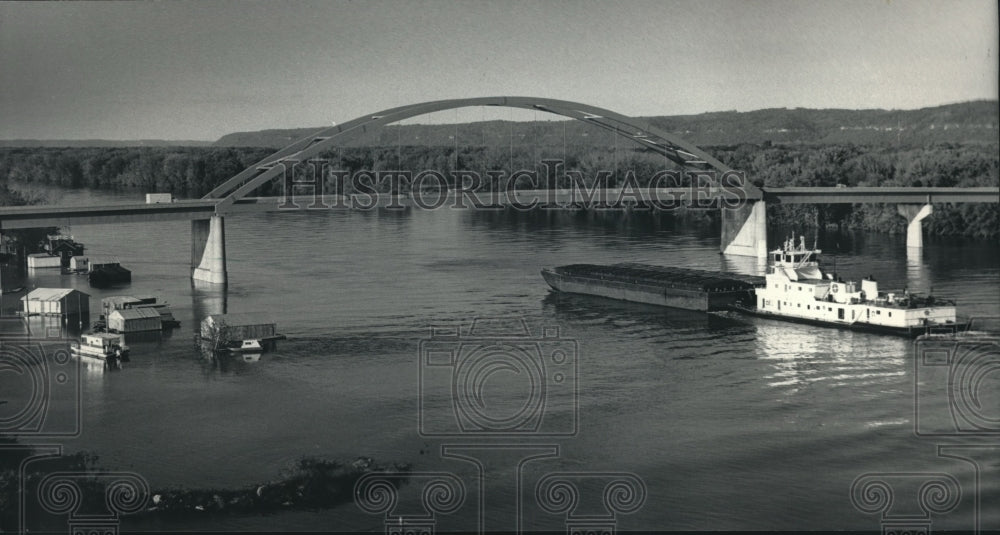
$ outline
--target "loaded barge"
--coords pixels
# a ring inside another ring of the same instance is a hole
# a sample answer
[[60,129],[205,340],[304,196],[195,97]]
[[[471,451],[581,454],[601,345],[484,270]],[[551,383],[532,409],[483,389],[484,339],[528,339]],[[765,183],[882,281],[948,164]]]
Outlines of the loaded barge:
[[843,328],[916,336],[935,330],[961,330],[954,301],[918,296],[904,292],[882,292],[871,275],[858,283],[840,279],[819,269],[819,249],[806,249],[803,237],[798,246],[790,238],[781,249],[770,251],[766,277],[760,277],[690,269],[630,263],[607,265],[577,264],[542,270],[542,276],[554,290],[705,312],[731,310],[783,320]]
[[755,287],[764,285],[764,277],[726,274],[702,270],[631,263],[621,263],[613,265],[575,264],[542,270],[542,276],[551,287],[557,291],[598,296],[621,300],[707,312],[731,309],[739,302],[749,302],[753,300]]

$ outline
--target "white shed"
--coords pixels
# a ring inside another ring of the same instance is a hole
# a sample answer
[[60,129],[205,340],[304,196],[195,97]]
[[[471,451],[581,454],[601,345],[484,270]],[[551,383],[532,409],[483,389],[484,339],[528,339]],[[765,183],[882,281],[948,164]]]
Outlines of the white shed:
[[88,257],[84,256],[73,256],[70,260],[70,269],[74,271],[89,271],[89,261]]
[[36,288],[21,298],[23,312],[28,316],[33,315],[78,316],[89,315],[89,295],[78,290],[66,288]]
[[61,268],[61,257],[57,256],[53,256],[46,253],[36,253],[27,255],[27,266],[29,269],[48,268]]
[[172,203],[173,202],[171,193],[146,193],[146,204],[168,203]]

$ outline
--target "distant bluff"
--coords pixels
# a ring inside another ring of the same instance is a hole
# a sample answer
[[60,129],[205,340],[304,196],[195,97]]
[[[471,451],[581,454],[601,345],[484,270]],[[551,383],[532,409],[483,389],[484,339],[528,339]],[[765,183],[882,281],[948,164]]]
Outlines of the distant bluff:
[[[984,100],[945,105],[914,110],[779,109],[768,109],[746,112],[729,111],[675,116],[644,117],[655,126],[698,145],[710,146],[771,143],[842,144],[921,146],[937,143],[953,143],[1000,144],[1000,108],[997,101]],[[485,144],[503,146],[509,143],[511,125],[503,120],[461,124],[390,126],[350,145],[394,145],[449,146],[455,143],[454,136],[457,130],[460,144],[467,145]],[[222,137],[213,145],[223,147],[266,147],[281,148],[324,127],[305,128],[232,133]],[[539,145],[563,145],[564,121],[516,122],[518,143],[530,142]],[[609,146],[609,134],[577,121],[568,120],[565,125],[565,138],[570,146]]]

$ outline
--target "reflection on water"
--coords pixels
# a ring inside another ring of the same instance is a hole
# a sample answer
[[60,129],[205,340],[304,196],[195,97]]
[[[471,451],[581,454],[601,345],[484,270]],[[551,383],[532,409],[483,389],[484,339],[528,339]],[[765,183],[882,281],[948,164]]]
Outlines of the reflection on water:
[[106,361],[101,359],[92,358],[82,357],[73,357],[79,361],[81,369],[85,372],[85,378],[89,381],[98,381],[103,380],[105,374],[111,373],[115,373],[123,371],[128,367],[128,363],[116,361],[116,364],[110,364]]
[[762,258],[746,256],[720,255],[721,264],[720,269],[725,272],[745,274],[750,275],[763,276],[766,274],[767,258]]
[[905,375],[908,362],[906,355],[909,348],[908,340],[900,337],[892,337],[769,320],[759,320],[755,340],[761,358],[767,361],[774,367],[774,371],[765,376],[769,387],[793,387],[792,392],[805,385],[825,381],[837,386],[866,385]]
[[224,285],[213,284],[202,281],[191,279],[192,293],[192,304],[194,313],[194,317],[200,324],[200,320],[210,315],[223,314],[227,313],[228,295],[228,288]]

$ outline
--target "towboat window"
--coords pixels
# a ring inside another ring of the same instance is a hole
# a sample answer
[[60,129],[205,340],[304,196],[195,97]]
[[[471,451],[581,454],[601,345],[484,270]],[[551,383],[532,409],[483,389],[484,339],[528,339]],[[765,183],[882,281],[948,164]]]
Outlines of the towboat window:
[[888,312],[888,316],[891,317],[892,315],[892,313],[890,312]]
[[843,308],[839,308],[838,311],[838,319],[839,319],[843,320],[845,317]]

